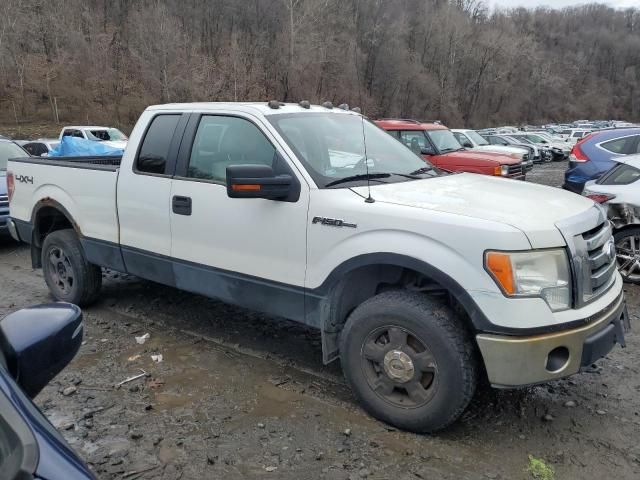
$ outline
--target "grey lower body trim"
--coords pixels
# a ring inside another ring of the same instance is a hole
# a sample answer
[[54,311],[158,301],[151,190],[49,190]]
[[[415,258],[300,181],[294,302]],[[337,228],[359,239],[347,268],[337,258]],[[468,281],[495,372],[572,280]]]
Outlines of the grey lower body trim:
[[[117,262],[117,256],[113,248],[121,250],[122,266],[121,271],[146,279],[187,291],[204,295],[228,303],[318,327],[320,324],[316,316],[305,316],[305,291],[303,287],[297,287],[195,263],[160,255],[126,246],[121,247],[96,240],[88,240],[91,248],[103,249],[102,253],[91,255],[95,259],[113,258]],[[90,261],[99,265],[108,266],[103,263]]]

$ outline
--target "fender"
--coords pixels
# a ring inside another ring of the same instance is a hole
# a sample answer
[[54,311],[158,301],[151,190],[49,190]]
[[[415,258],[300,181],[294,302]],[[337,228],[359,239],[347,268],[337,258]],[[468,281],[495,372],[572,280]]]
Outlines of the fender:
[[54,209],[64,216],[67,221],[81,238],[81,232],[79,227],[71,215],[65,207],[57,201],[47,197],[37,201],[33,208],[30,222],[26,222],[15,219],[14,220],[21,240],[31,245],[31,254],[32,268],[42,268],[41,253],[42,242],[41,238],[42,236],[37,221],[40,211],[45,208],[50,208]]
[[318,325],[322,333],[323,359],[326,364],[338,358],[337,343],[338,332],[330,326],[332,309],[332,294],[334,289],[345,276],[356,269],[367,266],[393,266],[410,269],[420,273],[440,284],[458,301],[470,318],[473,330],[487,332],[496,332],[496,328],[486,317],[465,289],[456,281],[444,272],[423,261],[409,256],[388,252],[378,252],[365,254],[354,257],[337,266],[328,276],[318,288],[306,290],[306,310],[307,324]]

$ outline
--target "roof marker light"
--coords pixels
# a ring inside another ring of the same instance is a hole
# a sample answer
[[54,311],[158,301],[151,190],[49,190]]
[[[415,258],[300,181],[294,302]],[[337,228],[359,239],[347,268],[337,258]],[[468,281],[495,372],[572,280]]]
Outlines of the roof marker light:
[[322,104],[323,107],[329,109],[333,109],[333,106],[332,102],[328,101],[327,101]]
[[299,102],[299,106],[305,109],[310,109],[310,102],[306,100],[303,100]]
[[340,109],[347,111],[349,110],[349,105],[345,103],[341,104],[337,107]]
[[279,109],[281,105],[279,101],[275,100],[272,100],[268,102],[268,104],[269,108],[274,109]]

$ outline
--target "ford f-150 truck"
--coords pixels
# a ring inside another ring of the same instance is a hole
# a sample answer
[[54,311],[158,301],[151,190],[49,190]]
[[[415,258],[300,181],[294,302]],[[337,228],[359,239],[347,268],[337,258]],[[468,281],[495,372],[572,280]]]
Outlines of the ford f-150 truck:
[[572,375],[624,342],[626,309],[611,230],[601,207],[590,200],[562,190],[470,173],[448,174],[440,172],[357,112],[331,107],[271,102],[174,104],[149,107],[140,117],[122,158],[17,159],[9,161],[10,229],[15,237],[31,244],[33,268],[42,267],[46,282],[54,298],[83,305],[97,298],[101,284],[101,266],[303,323],[321,330],[324,362],[339,358],[347,381],[366,410],[379,419],[406,430],[427,432],[445,428],[464,412],[482,376],[496,387],[518,387]]

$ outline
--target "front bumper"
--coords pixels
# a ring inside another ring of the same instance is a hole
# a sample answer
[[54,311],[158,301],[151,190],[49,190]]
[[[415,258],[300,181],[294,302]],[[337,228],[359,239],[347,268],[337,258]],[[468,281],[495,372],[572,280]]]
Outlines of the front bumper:
[[9,233],[9,216],[5,214],[0,214],[0,235],[3,236]]
[[477,334],[476,339],[483,358],[490,383],[495,387],[515,387],[544,382],[572,375],[606,355],[617,343],[624,347],[624,330],[630,326],[624,296],[621,292],[616,300],[585,325],[577,328],[547,334],[531,336],[505,336],[486,334]]

